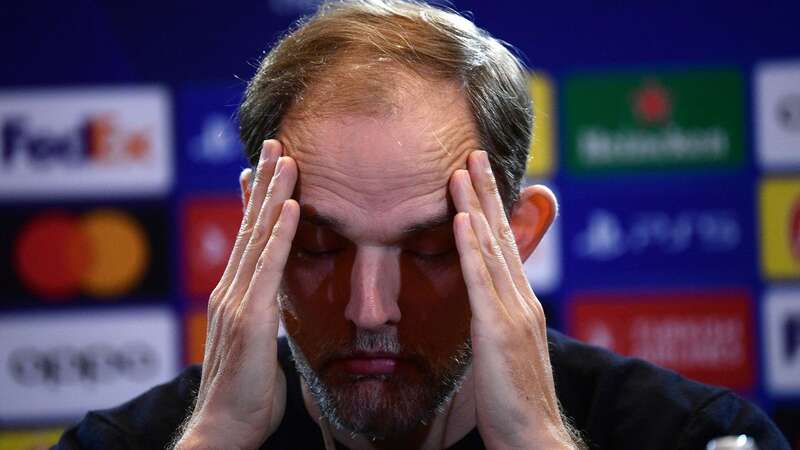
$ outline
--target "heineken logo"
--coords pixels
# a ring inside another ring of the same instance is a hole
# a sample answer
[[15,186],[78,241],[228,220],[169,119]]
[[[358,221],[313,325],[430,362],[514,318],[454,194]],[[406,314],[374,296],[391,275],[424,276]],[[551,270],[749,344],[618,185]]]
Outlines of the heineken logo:
[[645,131],[633,129],[611,132],[597,128],[587,128],[580,136],[578,142],[580,156],[587,166],[597,166],[614,164],[658,162],[668,159],[677,161],[684,160],[695,160],[722,159],[727,155],[729,148],[729,140],[723,130],[716,128],[697,130],[691,130],[675,127],[654,131]]
[[567,163],[569,169],[580,172],[627,169],[651,169],[708,165],[729,166],[740,163],[743,159],[743,87],[740,75],[735,72],[702,72],[695,74],[690,72],[656,75],[581,76],[568,80],[565,91]]

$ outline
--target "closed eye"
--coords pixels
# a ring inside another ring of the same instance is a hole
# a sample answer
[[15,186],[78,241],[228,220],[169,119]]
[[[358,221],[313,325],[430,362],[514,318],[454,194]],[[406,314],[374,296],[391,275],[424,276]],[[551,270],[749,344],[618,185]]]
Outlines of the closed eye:
[[343,249],[325,249],[319,250],[317,249],[313,250],[301,248],[295,248],[294,251],[295,254],[302,257],[313,257],[318,258],[331,257],[336,255],[340,253]]
[[415,258],[420,260],[435,261],[439,261],[453,256],[456,254],[455,247],[451,247],[443,249],[419,250],[407,249],[405,251]]

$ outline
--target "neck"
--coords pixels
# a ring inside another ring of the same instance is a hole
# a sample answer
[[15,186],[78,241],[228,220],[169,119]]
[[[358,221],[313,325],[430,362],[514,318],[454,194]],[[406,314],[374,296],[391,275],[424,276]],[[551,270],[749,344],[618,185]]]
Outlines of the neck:
[[467,372],[459,390],[442,408],[442,413],[436,415],[430,423],[422,424],[412,431],[399,438],[382,440],[371,440],[366,438],[332,426],[321,415],[320,409],[305,383],[301,378],[302,395],[306,409],[311,417],[323,431],[323,436],[328,429],[330,434],[335,441],[353,450],[384,450],[405,449],[438,450],[452,446],[470,432],[477,425],[472,372],[471,367]]

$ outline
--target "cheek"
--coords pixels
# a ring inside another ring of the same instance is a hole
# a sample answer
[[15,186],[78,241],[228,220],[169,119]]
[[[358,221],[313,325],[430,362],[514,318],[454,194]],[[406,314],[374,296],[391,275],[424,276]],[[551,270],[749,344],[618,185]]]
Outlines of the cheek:
[[327,337],[342,336],[348,329],[343,315],[350,293],[350,269],[352,265],[352,255],[345,254],[334,258],[320,259],[310,259],[294,256],[289,257],[284,273],[284,291],[290,304],[283,314],[283,318],[287,331],[300,343],[307,340],[322,341]]
[[446,349],[459,345],[469,336],[469,327],[471,316],[467,294],[460,267],[456,259],[448,263],[435,266],[415,261],[411,258],[402,258],[401,263],[401,289],[399,301],[402,314],[400,333],[410,339],[421,341],[427,346],[441,346]]

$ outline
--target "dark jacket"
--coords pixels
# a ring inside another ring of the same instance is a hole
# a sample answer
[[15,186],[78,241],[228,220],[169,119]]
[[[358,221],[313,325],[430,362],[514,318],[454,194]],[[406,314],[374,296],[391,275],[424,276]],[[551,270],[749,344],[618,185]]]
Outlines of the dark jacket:
[[[703,450],[709,440],[724,435],[746,434],[755,438],[760,450],[789,450],[789,446],[782,434],[761,410],[728,390],[701,384],[684,378],[675,373],[637,359],[625,358],[602,349],[583,344],[549,329],[550,354],[558,397],[566,415],[581,432],[590,449],[671,450]],[[191,366],[172,381],[159,386],[116,408],[88,413],[80,423],[66,431],[55,448],[62,450],[93,449],[160,449],[168,445],[184,418],[191,412],[192,402],[200,381],[200,366]],[[284,418],[279,428],[261,448],[272,450],[324,449],[321,432],[306,411],[301,395],[299,380],[286,342],[283,338],[279,343],[279,359],[287,375],[287,402]],[[476,428],[450,449],[459,450],[484,448]]]

